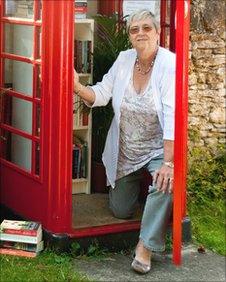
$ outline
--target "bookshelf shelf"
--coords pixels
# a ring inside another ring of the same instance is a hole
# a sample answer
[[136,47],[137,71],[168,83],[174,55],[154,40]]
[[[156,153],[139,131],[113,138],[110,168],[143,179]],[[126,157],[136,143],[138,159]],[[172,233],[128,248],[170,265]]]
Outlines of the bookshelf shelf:
[[[92,19],[75,19],[75,23],[78,24],[82,24],[94,26],[94,20]],[[92,29],[91,31],[93,31]]]
[[[89,114],[83,112],[82,108],[82,100],[78,96],[74,96],[73,105],[73,157],[72,172],[73,176],[72,183],[72,194],[76,194],[81,193],[90,194],[91,190],[90,186],[91,180],[91,137],[92,123],[91,110]],[[79,74],[79,78],[80,82],[84,85],[92,84],[93,76],[93,59],[90,53],[93,53],[94,31],[94,19],[75,19],[74,44],[74,53],[75,57],[74,62],[74,66]]]
[[76,179],[72,179],[73,184],[74,183],[78,183],[90,181],[86,178],[78,178]]
[[89,126],[80,126],[76,127],[77,126],[73,127],[73,130],[77,130],[75,131],[80,130],[89,130]]
[[79,73],[79,75],[78,73],[79,77],[84,77],[84,78],[88,77],[92,77],[92,74],[88,73]]

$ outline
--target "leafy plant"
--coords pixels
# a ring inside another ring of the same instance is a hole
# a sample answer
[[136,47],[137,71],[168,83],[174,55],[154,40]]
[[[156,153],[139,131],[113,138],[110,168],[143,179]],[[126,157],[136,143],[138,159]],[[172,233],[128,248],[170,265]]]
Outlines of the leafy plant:
[[213,149],[207,147],[203,147],[194,147],[189,154],[189,163],[188,186],[188,197],[190,201],[194,201],[200,204],[208,202],[208,200],[223,199],[225,191],[226,183],[226,159],[225,150],[224,146],[218,146],[218,148],[213,150]]
[[[123,20],[119,22],[118,16],[114,14],[110,17],[101,15],[98,15],[94,17],[97,30],[96,31],[95,43],[94,50],[93,58],[94,64],[94,72],[93,76],[94,84],[102,80],[103,75],[107,73],[110,68],[113,64],[117,57],[120,52],[129,48],[130,48],[130,42],[129,42],[125,24]],[[107,134],[113,115],[113,111],[111,101],[107,106],[94,108],[92,111],[93,122],[92,133],[93,151],[92,149],[93,154],[92,158],[96,161],[101,162],[101,157],[103,150]]]
[[71,252],[72,256],[77,256],[81,254],[82,250],[80,244],[77,242],[73,242],[71,245]]
[[87,254],[85,254],[89,257],[104,257],[102,256],[106,255],[107,251],[106,249],[100,247],[97,241],[94,241],[91,245],[90,243],[89,249],[88,247]]
[[226,183],[226,160],[225,147],[224,145],[212,146],[199,146],[193,144],[199,144],[200,140],[200,135],[198,131],[191,130],[189,136],[190,140],[194,146],[190,148],[188,158],[189,162],[188,183],[188,213],[191,218],[193,238],[195,242],[200,243],[209,249],[210,249],[224,255],[226,254],[225,245],[225,202],[224,198]]

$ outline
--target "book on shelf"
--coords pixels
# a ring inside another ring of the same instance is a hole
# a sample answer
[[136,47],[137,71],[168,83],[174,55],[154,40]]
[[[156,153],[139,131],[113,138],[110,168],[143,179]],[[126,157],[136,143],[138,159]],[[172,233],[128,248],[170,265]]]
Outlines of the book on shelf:
[[72,178],[74,179],[79,178],[79,170],[81,154],[80,152],[80,148],[74,144],[73,145],[72,165]]
[[42,228],[40,223],[29,221],[21,221],[3,220],[3,221],[0,226],[0,241],[22,242],[25,243],[38,244],[42,239]]
[[88,146],[87,142],[77,137],[75,137],[75,142],[73,146],[72,168],[72,178],[75,179],[82,178],[86,178],[87,176],[88,158]]
[[92,55],[92,44],[90,40],[75,40],[74,43],[74,64],[75,68],[78,73],[91,73],[92,58],[91,53]]
[[87,111],[83,110],[84,104],[84,103],[81,98],[77,95],[74,95],[73,100],[73,128],[76,129],[76,127],[87,126],[88,126],[89,122],[89,114]]
[[85,19],[87,14],[88,9],[87,6],[87,0],[75,0],[74,5],[75,15],[75,19]]

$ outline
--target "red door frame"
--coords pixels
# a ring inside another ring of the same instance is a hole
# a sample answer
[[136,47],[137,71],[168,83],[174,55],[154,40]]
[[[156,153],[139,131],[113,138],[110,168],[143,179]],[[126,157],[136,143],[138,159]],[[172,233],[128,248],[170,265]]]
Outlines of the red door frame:
[[73,114],[72,107],[73,79],[73,60],[74,8],[74,1],[59,1],[43,1],[43,19],[42,58],[43,62],[42,69],[42,88],[44,93],[43,98],[43,119],[45,122],[43,135],[45,136],[43,150],[43,154],[48,158],[48,179],[47,208],[47,223],[46,228],[54,233],[65,233],[71,229],[72,219],[72,129],[72,118]]
[[173,215],[173,259],[174,263],[179,265],[181,262],[181,253],[182,231],[182,220],[186,215],[186,184],[187,162],[187,137],[188,115],[188,64],[189,42],[190,12],[190,0],[183,0],[185,1],[178,0],[176,3],[176,40],[175,44],[176,50],[176,101],[175,124],[174,160],[175,165],[174,172],[174,192]]

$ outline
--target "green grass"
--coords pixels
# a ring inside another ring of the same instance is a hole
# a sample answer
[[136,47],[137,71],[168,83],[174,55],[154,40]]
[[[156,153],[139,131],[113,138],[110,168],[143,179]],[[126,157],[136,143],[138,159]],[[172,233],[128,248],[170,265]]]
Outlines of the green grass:
[[226,255],[225,238],[226,240],[225,233],[225,204],[224,200],[213,200],[215,201],[210,201],[204,205],[200,204],[194,204],[190,203],[188,207],[189,213],[191,220],[192,226],[192,230],[194,242],[202,245],[206,248],[218,253],[222,255]]
[[[226,255],[225,244],[225,205],[226,169],[226,162],[225,145],[217,145],[212,146],[196,146],[190,149],[188,157],[189,163],[188,161],[189,166],[187,183],[188,189],[187,193],[188,199],[188,209],[191,220],[193,237],[194,241],[208,249],[210,249],[222,255]],[[195,142],[200,140],[199,132],[190,131],[190,140]]]
[[73,261],[71,256],[64,254],[58,255],[49,251],[45,251],[36,258],[24,258],[20,257],[0,255],[0,273],[1,281],[7,282],[8,281],[12,282],[15,281],[19,282],[20,281],[49,281],[68,281],[72,282],[89,281],[86,277],[76,272],[73,266]]

